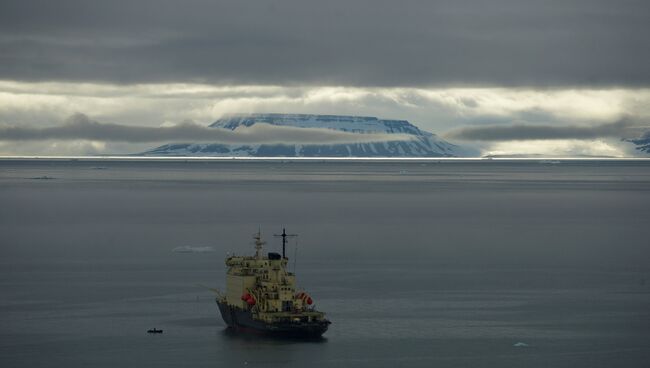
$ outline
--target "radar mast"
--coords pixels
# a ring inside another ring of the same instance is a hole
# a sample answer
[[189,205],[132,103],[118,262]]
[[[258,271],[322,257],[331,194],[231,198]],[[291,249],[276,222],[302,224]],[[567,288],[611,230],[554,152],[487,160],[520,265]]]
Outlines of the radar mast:
[[295,234],[288,234],[287,235],[285,227],[283,230],[282,234],[274,234],[275,237],[282,237],[282,255],[283,259],[286,259],[285,253],[286,249],[287,237],[296,237],[299,235]]

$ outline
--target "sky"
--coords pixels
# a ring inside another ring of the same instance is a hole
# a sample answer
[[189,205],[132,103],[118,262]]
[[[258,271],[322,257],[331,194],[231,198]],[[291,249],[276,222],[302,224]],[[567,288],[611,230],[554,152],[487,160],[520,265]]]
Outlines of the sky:
[[[650,3],[646,1],[528,1],[524,0],[420,1],[194,1],[146,0],[101,2],[78,0],[40,1],[0,1],[0,154],[72,154],[129,153],[152,147],[152,143],[117,137],[88,136],[18,139],[14,132],[73,126],[81,120],[101,125],[159,129],[161,140],[175,126],[205,126],[228,113],[298,113],[363,115],[389,119],[405,119],[421,128],[455,141],[481,148],[484,154],[635,155],[633,147],[619,138],[639,136],[650,126]],[[347,138],[326,136],[315,130],[313,139],[324,142]],[[269,132],[257,132],[246,139],[264,139]]]

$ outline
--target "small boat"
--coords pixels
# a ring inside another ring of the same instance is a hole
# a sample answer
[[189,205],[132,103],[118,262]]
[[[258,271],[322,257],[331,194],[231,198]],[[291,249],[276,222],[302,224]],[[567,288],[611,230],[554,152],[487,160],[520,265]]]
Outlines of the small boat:
[[160,334],[164,332],[162,331],[164,330],[160,329],[152,328],[154,329],[150,329],[146,332],[148,333],[153,334]]

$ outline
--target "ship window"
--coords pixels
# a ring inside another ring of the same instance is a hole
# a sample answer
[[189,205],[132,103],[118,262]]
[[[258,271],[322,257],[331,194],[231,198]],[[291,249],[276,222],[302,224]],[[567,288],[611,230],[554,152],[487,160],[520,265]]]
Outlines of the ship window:
[[282,311],[291,311],[292,307],[292,301],[283,301],[282,304]]

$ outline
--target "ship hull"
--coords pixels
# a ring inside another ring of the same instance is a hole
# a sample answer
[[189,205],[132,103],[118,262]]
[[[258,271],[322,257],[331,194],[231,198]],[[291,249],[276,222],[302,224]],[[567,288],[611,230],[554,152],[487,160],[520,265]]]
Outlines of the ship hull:
[[222,301],[216,300],[223,319],[229,328],[240,331],[252,332],[279,336],[294,337],[319,337],[326,332],[330,323],[329,321],[321,321],[305,323],[306,322],[296,323],[278,323],[270,324],[254,319],[250,311],[230,306]]

